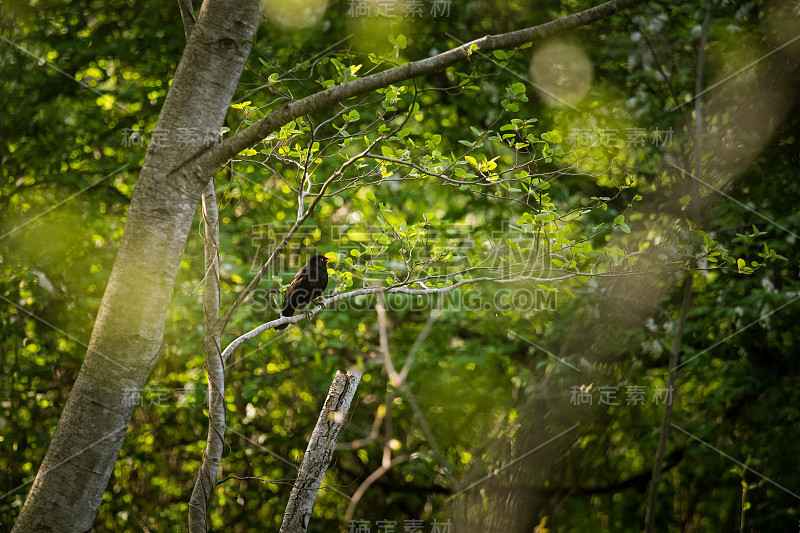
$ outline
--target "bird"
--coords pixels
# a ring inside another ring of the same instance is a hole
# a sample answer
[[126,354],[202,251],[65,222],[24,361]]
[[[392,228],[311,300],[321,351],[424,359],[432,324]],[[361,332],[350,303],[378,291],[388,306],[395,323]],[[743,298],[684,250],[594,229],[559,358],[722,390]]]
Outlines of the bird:
[[[292,317],[296,310],[301,309],[306,306],[321,295],[327,287],[328,282],[327,265],[329,259],[322,255],[314,255],[297,273],[285,293],[283,308],[279,317]],[[290,324],[282,324],[275,327],[276,331],[284,329]]]

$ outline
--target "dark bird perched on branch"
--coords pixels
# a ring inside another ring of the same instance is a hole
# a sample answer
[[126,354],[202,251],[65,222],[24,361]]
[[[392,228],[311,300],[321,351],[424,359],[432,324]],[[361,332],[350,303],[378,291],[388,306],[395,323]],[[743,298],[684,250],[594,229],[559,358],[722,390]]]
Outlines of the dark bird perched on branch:
[[[327,265],[328,259],[322,255],[315,255],[298,271],[285,293],[284,298],[284,305],[280,317],[292,317],[296,310],[301,309],[306,306],[321,295],[327,287],[328,282]],[[283,324],[275,327],[276,331],[284,329],[290,324]]]

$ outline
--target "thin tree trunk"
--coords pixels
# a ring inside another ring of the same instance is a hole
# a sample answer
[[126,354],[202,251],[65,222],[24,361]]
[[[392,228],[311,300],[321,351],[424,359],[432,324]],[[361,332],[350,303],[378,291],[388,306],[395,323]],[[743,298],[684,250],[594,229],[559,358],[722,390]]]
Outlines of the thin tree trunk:
[[645,529],[646,533],[652,533],[655,523],[655,517],[657,513],[657,497],[661,474],[661,467],[666,450],[666,444],[669,433],[674,400],[677,396],[675,389],[678,359],[681,352],[682,338],[692,297],[693,281],[693,274],[689,271],[685,277],[682,305],[679,320],[670,352],[669,365],[669,376],[667,390],[671,401],[665,403],[656,454],[652,472],[645,518],[646,525]]
[[[702,27],[696,70],[695,91],[695,124],[693,161],[694,165],[694,175],[699,177],[701,171],[702,127],[703,129],[701,97],[703,76],[705,60],[705,51],[712,10],[715,6],[715,1],[711,1],[706,11]],[[652,533],[655,526],[655,517],[657,513],[657,499],[661,473],[661,466],[666,449],[666,442],[668,437],[675,395],[673,392],[673,401],[665,405],[656,454],[654,461],[647,503],[645,518],[645,533]],[[674,391],[678,361],[685,322],[692,296],[693,276],[689,271],[685,278],[684,292],[680,318],[670,354],[669,365],[669,379],[668,390]],[[695,219],[700,216],[700,203],[698,181],[694,180],[691,187],[691,211]]]
[[303,533],[307,530],[316,496],[339,439],[340,433],[348,416],[350,406],[362,374],[356,370],[345,373],[337,371],[300,467],[285,513],[280,533]]
[[219,232],[218,211],[213,179],[209,183],[203,197],[202,206],[204,223],[205,251],[205,266],[204,301],[205,323],[204,349],[209,397],[209,426],[206,446],[201,464],[189,504],[189,532],[205,532],[210,525],[208,518],[209,502],[214,489],[223,451],[226,422],[226,412],[224,374],[224,366],[221,356],[221,350],[219,325],[220,307],[219,272]]
[[[253,0],[205,1],[163,106],[132,198],[122,242],[100,308],[86,356],[37,476],[13,529],[14,533],[60,531],[80,532],[90,530],[124,438],[137,396],[165,349],[162,338],[165,319],[180,258],[203,187],[207,184],[210,171],[198,168],[175,175],[169,174],[207,146],[208,135],[219,132],[251,46],[261,11],[260,3]],[[192,132],[178,141],[176,132]]]

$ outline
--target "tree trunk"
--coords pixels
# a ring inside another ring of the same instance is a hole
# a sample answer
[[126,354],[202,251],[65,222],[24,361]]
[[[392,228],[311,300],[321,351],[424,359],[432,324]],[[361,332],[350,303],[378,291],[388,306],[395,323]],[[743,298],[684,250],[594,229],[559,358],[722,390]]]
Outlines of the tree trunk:
[[194,167],[181,173],[170,173],[206,147],[209,139],[216,139],[248,54],[260,17],[260,3],[253,0],[205,1],[164,104],[133,195],[120,248],[100,308],[85,359],[42,464],[13,531],[90,531],[123,440],[136,397],[165,349],[162,344],[163,328],[180,258],[202,190],[215,169]]
[[337,371],[322,409],[297,475],[284,516],[280,533],[305,533],[309,524],[314,503],[325,473],[338,443],[341,431],[347,419],[349,410],[362,374],[354,369],[345,373]]
[[204,223],[205,255],[204,302],[205,322],[204,349],[208,382],[209,404],[209,425],[207,439],[202,461],[189,504],[189,529],[191,533],[208,531],[210,524],[208,520],[209,502],[214,490],[223,450],[227,408],[225,400],[224,365],[221,354],[219,323],[220,305],[219,270],[219,224],[218,209],[213,180],[210,180],[203,198],[202,206]]

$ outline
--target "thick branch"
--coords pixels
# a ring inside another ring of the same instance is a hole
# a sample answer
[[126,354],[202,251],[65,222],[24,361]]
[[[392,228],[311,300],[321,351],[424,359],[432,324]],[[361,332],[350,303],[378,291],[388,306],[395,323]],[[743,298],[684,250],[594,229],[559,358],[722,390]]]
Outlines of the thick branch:
[[188,167],[214,170],[243,150],[256,144],[288,122],[301,116],[315,112],[347,99],[404,81],[441,71],[450,66],[469,59],[471,55],[470,48],[476,46],[482,52],[513,48],[604,19],[626,8],[643,2],[643,0],[612,0],[596,7],[537,26],[498,35],[485,36],[432,57],[409,63],[350,82],[324,90],[304,98],[285,104],[251,126],[246,128],[222,143],[201,153],[194,160],[183,165],[178,171],[187,171]]
[[337,371],[300,467],[286,510],[280,532],[285,533],[303,533],[307,530],[316,496],[339,439],[340,433],[347,418],[350,406],[362,374],[357,371],[349,371],[345,374]]

